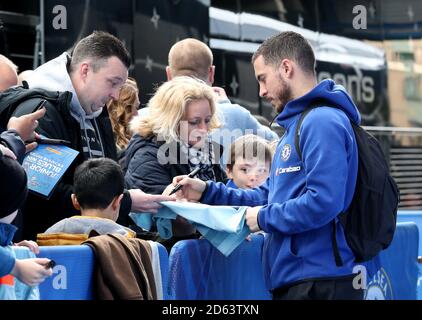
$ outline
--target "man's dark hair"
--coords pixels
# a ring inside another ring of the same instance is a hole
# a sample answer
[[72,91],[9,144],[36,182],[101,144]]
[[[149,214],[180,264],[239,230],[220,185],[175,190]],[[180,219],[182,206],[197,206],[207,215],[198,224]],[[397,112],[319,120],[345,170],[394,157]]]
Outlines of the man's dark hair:
[[299,65],[304,72],[312,74],[315,74],[315,58],[313,50],[310,44],[303,36],[298,33],[289,31],[290,32],[283,32],[264,41],[254,54],[252,58],[252,64],[261,54],[265,63],[278,67],[282,60],[286,58],[292,60]]
[[114,56],[116,57],[129,69],[131,62],[130,54],[121,41],[117,38],[109,33],[100,31],[94,31],[93,33],[79,41],[75,46],[72,53],[72,57],[70,65],[70,72],[74,71],[79,64],[86,58],[92,58],[92,64],[94,71],[96,71],[103,66],[106,60]]
[[74,176],[74,193],[82,209],[103,209],[107,208],[115,197],[121,195],[124,190],[124,177],[121,167],[113,160],[106,158],[96,158],[87,160],[77,167]]

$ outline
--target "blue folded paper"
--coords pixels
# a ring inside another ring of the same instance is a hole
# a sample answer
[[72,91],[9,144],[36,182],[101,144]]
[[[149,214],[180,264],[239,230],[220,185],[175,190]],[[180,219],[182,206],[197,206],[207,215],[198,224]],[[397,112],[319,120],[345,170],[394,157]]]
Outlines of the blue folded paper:
[[238,246],[242,243],[250,232],[245,222],[245,217],[246,207],[216,206],[212,206],[198,203],[165,201],[167,202],[161,202],[162,206],[156,214],[144,213],[130,213],[129,215],[137,225],[149,231],[153,224],[156,224],[158,232],[163,239],[167,239],[172,237],[172,229],[171,220],[176,219],[177,215],[183,217],[196,227],[199,232],[214,246],[223,254],[227,256]]

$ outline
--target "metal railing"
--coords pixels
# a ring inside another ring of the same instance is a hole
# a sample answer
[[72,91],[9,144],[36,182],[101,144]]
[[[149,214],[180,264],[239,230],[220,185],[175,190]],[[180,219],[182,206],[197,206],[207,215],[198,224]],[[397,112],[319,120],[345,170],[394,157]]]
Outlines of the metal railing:
[[399,209],[422,210],[422,128],[385,127],[374,127],[366,126],[365,129],[373,135],[380,141],[390,166],[390,170],[392,175],[399,187],[400,191],[400,200]]

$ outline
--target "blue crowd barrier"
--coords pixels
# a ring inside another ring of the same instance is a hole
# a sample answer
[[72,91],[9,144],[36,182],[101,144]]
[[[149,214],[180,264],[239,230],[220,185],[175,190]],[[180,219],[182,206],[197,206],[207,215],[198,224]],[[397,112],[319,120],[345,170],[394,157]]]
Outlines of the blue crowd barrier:
[[367,289],[364,297],[369,300],[417,300],[417,294],[418,267],[417,258],[418,253],[419,231],[417,225],[413,222],[407,222],[405,223],[398,223],[393,240],[389,247],[381,252],[378,256],[371,261],[363,264],[366,268],[367,274]]
[[65,246],[44,246],[40,247],[40,252],[38,257],[46,257],[55,261],[56,265],[53,269],[53,275],[45,280],[40,286],[40,298],[43,300],[87,300],[92,299],[93,295],[92,286],[93,280],[93,271],[95,259],[92,249],[85,245],[67,245]]
[[262,265],[262,250],[264,235],[252,235],[251,241],[245,241],[226,258],[205,239],[197,240],[183,240],[176,243],[170,252],[169,263],[168,299],[205,300],[228,300],[249,299],[264,300],[272,298],[265,286]]
[[[41,246],[38,257],[43,257],[51,259],[55,261],[56,265],[53,269],[53,275],[45,280],[39,287],[41,300],[89,300],[93,298],[93,273],[95,262],[95,257],[91,248],[86,245],[67,245],[65,246]],[[164,246],[159,243],[155,243],[158,250],[159,264],[158,262],[161,280],[163,299],[167,298],[168,265],[169,260],[167,251]]]
[[162,287],[163,300],[167,300],[168,299],[167,286],[168,282],[169,262],[169,258],[167,250],[163,245],[157,242],[156,243],[158,249],[159,257],[160,273],[161,277]]
[[[418,227],[419,231],[419,234],[422,234],[422,211],[408,210],[402,210],[398,211],[398,217],[397,221],[400,222],[415,222]],[[418,294],[417,296],[418,300],[422,300],[422,264],[418,264],[419,272],[417,288],[418,286]],[[419,240],[419,246],[418,255],[422,257],[422,238],[420,235]]]
[[[415,222],[418,227],[420,234],[422,231],[422,211],[404,210],[400,210],[399,212],[398,210],[397,222]],[[422,257],[422,237],[419,237],[419,250],[418,254]]]
[[[158,251],[160,273],[164,299],[210,300],[223,300],[252,299],[261,300],[272,299],[265,286],[261,260],[264,235],[258,234],[252,236],[251,241],[244,241],[230,256],[226,257],[217,250],[205,239],[180,241],[173,247],[169,257],[165,248],[161,244],[156,243]],[[368,270],[366,299],[415,299],[421,296],[417,293],[418,271],[417,259],[420,239],[417,224],[412,223],[398,223],[394,238],[390,246],[371,262],[362,264]],[[80,246],[62,246],[40,247],[39,257],[45,257],[55,260],[56,265],[53,269],[53,276],[47,279],[39,287],[41,300],[83,300],[92,299],[92,277],[95,259],[91,248],[84,245]]]

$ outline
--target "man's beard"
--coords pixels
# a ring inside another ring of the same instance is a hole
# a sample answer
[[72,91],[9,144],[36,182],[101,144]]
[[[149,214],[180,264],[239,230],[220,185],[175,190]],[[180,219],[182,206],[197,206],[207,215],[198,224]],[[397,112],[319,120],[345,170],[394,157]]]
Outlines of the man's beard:
[[291,87],[286,83],[281,76],[282,75],[279,75],[280,89],[277,94],[276,98],[278,103],[274,106],[277,112],[277,113],[281,113],[287,103],[293,99]]

